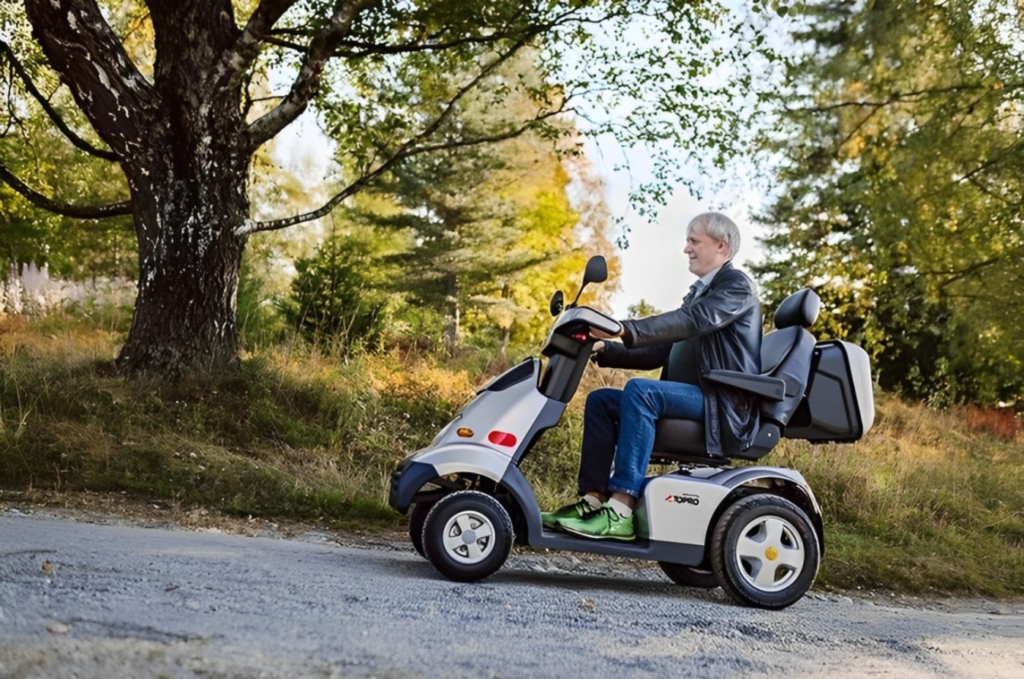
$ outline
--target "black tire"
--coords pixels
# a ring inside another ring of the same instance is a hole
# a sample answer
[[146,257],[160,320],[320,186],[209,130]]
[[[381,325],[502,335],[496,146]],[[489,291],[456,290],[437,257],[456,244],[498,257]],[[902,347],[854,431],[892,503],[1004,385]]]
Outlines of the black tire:
[[421,502],[415,504],[409,514],[409,535],[411,543],[415,550],[421,557],[425,557],[422,539],[424,525],[427,517],[435,502]]
[[[491,496],[475,491],[457,491],[437,501],[427,515],[422,532],[422,544],[426,557],[439,572],[449,579],[460,582],[472,582],[486,578],[501,568],[509,554],[514,540],[514,535],[511,518],[503,506]],[[474,534],[460,543],[459,538],[470,531]],[[486,531],[489,535],[476,537],[478,532]]]
[[719,586],[718,578],[713,571],[705,570],[699,568],[672,563],[659,561],[658,564],[664,574],[675,583],[682,586],[706,589],[711,589]]
[[740,498],[724,512],[715,528],[711,548],[712,568],[724,590],[739,604],[766,609],[781,609],[791,605],[803,597],[814,582],[820,562],[820,548],[816,532],[804,511],[786,498],[765,493]]

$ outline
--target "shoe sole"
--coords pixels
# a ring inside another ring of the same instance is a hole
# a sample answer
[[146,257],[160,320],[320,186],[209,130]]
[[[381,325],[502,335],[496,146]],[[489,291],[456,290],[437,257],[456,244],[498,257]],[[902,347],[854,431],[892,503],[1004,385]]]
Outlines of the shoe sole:
[[[560,523],[559,523],[561,519],[555,519],[550,522],[545,522],[542,516],[542,528],[554,530],[559,531],[564,530]],[[581,518],[580,516],[576,518]]]
[[562,525],[559,525],[560,529],[571,534],[595,540],[605,540],[609,539],[621,541],[635,541],[636,535],[634,534],[630,536],[599,535],[595,535],[584,533]]

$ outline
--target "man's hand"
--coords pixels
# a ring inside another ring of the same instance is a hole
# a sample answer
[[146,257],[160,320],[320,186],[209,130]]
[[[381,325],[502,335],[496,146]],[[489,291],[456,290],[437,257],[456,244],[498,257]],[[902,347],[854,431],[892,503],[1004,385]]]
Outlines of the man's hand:
[[598,341],[593,344],[592,351],[594,353],[599,353],[603,351],[605,347],[605,341]]
[[621,331],[616,334],[610,334],[593,327],[590,327],[589,334],[593,337],[601,340],[614,339],[621,336]]

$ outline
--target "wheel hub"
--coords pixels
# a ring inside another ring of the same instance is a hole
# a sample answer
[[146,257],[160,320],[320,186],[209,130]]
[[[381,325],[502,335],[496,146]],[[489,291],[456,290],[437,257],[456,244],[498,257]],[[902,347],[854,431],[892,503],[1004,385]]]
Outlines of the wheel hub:
[[748,523],[739,534],[735,557],[740,575],[751,586],[764,592],[777,592],[791,585],[803,571],[807,555],[804,544],[796,528],[786,519],[773,515],[765,515],[756,518]]
[[478,563],[487,557],[494,549],[494,538],[495,530],[490,520],[482,513],[472,510],[467,510],[456,514],[447,521],[444,528],[444,546],[449,556],[458,563],[469,565]]

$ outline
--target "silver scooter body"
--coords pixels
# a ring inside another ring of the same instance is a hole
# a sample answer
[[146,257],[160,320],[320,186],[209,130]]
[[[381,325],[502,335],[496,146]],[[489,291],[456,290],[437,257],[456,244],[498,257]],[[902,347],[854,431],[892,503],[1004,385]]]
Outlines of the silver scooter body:
[[[481,477],[506,491],[518,506],[520,522],[517,540],[534,547],[615,555],[695,566],[705,562],[705,549],[720,509],[745,489],[784,486],[806,496],[822,545],[821,514],[811,489],[800,473],[786,468],[759,466],[732,468],[699,467],[679,470],[646,479],[635,510],[637,539],[631,542],[596,541],[545,529],[540,520],[541,511],[531,487],[518,468],[540,433],[558,423],[580,380],[572,374],[588,361],[593,341],[584,332],[591,326],[616,334],[621,330],[617,321],[589,307],[576,307],[561,313],[546,341],[544,353],[552,355],[545,367],[539,358],[529,358],[481,387],[474,399],[424,448],[407,456],[392,479],[391,506],[405,513],[422,485],[436,479]],[[577,342],[580,352],[570,359],[554,347],[572,347],[566,342]],[[559,374],[569,376],[564,385],[556,384]],[[432,491],[428,490],[424,497],[430,500]]]

